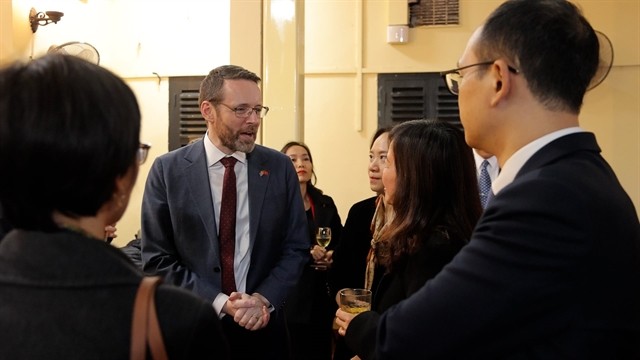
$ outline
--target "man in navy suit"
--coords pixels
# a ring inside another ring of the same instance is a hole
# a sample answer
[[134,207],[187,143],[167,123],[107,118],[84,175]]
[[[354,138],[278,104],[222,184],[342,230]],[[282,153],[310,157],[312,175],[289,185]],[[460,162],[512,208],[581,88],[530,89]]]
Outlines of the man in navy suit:
[[[255,144],[260,122],[269,110],[263,103],[257,75],[238,66],[227,65],[213,69],[201,84],[199,99],[201,113],[207,123],[207,134],[203,139],[157,158],[150,171],[145,188],[142,209],[142,255],[145,272],[163,275],[166,281],[189,289],[211,302],[220,315],[234,358],[262,358],[285,359],[289,356],[288,340],[282,308],[288,293],[297,281],[309,255],[306,219],[297,176],[290,159],[280,152]],[[222,164],[230,156],[235,164],[232,168],[236,177],[235,241],[231,259],[235,291],[223,290],[223,242],[219,241],[220,216],[225,168]]]
[[443,73],[451,92],[458,94],[461,119],[468,145],[496,155],[501,171],[492,185],[493,195],[468,244],[440,273],[409,298],[382,314],[366,312],[354,317],[338,310],[340,333],[346,335],[346,342],[363,335],[361,330],[368,321],[377,324],[377,359],[640,359],[640,226],[634,205],[602,156],[594,135],[581,129],[578,121],[584,95],[596,75],[599,62],[599,45],[596,33],[575,5],[565,0],[509,0],[500,5],[471,37],[457,68]]

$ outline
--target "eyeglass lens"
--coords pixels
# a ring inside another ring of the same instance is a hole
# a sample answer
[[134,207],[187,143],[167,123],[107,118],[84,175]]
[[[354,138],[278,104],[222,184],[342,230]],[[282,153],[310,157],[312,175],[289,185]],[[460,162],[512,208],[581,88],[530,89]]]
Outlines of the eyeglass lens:
[[141,143],[137,152],[137,158],[139,165],[141,165],[146,161],[148,154],[149,150],[151,146],[147,144],[143,144]]
[[459,74],[455,73],[450,73],[445,76],[447,86],[448,86],[450,92],[455,95],[458,95],[458,87],[460,79],[460,78]]
[[239,117],[245,118],[251,116],[252,113],[255,112],[259,118],[263,118],[268,112],[269,108],[264,106],[262,107],[257,107],[253,108],[245,107],[239,107],[234,110],[235,114]]

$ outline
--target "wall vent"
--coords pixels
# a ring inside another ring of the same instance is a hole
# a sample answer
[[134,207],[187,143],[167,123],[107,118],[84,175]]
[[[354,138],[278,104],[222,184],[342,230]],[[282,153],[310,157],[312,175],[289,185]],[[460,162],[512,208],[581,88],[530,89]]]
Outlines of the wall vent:
[[391,74],[378,74],[378,127],[388,127],[404,121],[427,118],[443,120],[462,128],[460,123],[457,97],[449,92],[441,76],[437,73],[395,73]]
[[187,144],[194,138],[200,138],[207,132],[206,123],[200,112],[198,101],[200,83],[204,78],[204,76],[190,76],[186,77],[169,77],[169,151],[182,147]]
[[459,25],[460,16],[459,11],[459,0],[421,0],[417,2],[409,4],[410,27],[427,26]]

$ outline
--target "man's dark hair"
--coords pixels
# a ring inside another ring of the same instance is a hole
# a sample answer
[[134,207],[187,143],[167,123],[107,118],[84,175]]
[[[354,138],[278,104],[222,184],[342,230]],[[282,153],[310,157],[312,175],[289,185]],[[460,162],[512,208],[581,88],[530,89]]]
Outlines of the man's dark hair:
[[521,75],[525,77],[534,96],[549,109],[570,111],[577,114],[580,110],[585,92],[597,70],[599,62],[599,45],[596,33],[577,7],[566,0],[509,0],[504,3],[491,14],[483,27],[481,37],[474,50],[481,62],[504,58],[520,71]]
[[199,105],[204,101],[210,101],[215,105],[222,101],[223,94],[222,89],[225,80],[248,80],[259,84],[261,80],[259,76],[254,73],[239,66],[233,65],[225,65],[212,69],[202,82],[201,81],[199,96]]

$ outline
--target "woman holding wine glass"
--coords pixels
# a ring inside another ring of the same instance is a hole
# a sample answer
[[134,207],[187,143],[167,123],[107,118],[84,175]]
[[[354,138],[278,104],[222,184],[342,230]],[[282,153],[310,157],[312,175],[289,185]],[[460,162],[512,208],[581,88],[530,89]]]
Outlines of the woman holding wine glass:
[[333,336],[332,325],[335,311],[337,307],[329,292],[327,274],[332,262],[333,249],[338,245],[342,230],[342,223],[335,204],[332,198],[324,193],[314,185],[317,179],[314,169],[311,153],[307,145],[300,142],[289,142],[282,148],[282,152],[290,157],[297,173],[308,221],[310,258],[297,285],[287,299],[285,306],[286,317],[289,329],[294,359],[315,359],[330,360],[332,353],[332,340]]
[[[375,274],[382,277],[373,292],[371,309],[380,314],[392,306],[409,297],[440,271],[468,241],[474,227],[482,212],[477,186],[475,164],[471,149],[465,142],[463,132],[447,122],[435,120],[415,120],[401,123],[392,128],[389,134],[389,149],[382,176],[385,192],[385,201],[393,206],[395,217],[381,231],[379,240],[375,250],[376,257],[385,270],[384,274]],[[340,327],[339,334],[344,335],[347,345],[363,360],[374,358],[377,322],[368,322],[352,329],[349,325],[355,315],[338,309],[336,324]]]

